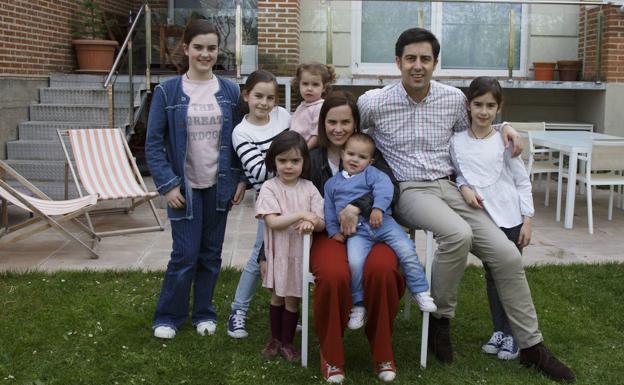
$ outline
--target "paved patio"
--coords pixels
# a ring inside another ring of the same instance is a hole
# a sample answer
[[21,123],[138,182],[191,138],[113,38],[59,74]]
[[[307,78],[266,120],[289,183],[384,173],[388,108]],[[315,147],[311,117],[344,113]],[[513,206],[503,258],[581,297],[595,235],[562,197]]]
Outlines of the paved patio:
[[[103,238],[98,247],[100,259],[90,259],[88,253],[75,243],[68,241],[53,230],[49,230],[17,243],[0,246],[0,271],[16,271],[37,270],[48,271],[88,269],[92,270],[127,269],[162,270],[166,267],[171,249],[170,228],[167,224],[165,231]],[[577,195],[573,230],[565,230],[560,222],[555,222],[555,196],[551,194],[550,207],[543,207],[544,193],[535,187],[534,195],[536,208],[532,244],[525,249],[523,258],[526,265],[585,263],[596,263],[612,261],[624,262],[624,249],[621,245],[624,234],[624,211],[615,208],[612,222],[607,220],[608,191],[597,190],[594,202],[594,235],[587,233],[587,215],[584,195]],[[253,216],[253,194],[249,190],[242,204],[231,211],[222,255],[223,267],[240,268],[249,256],[255,237],[256,222]],[[146,205],[129,215],[114,215],[99,216],[94,219],[95,225],[103,230],[133,224],[151,225],[153,218]],[[420,230],[417,234],[417,250],[424,256],[424,234]],[[8,209],[10,221],[20,220],[24,215],[12,207]],[[164,209],[158,209],[159,213],[164,220],[166,214]],[[477,258],[471,257],[470,263],[478,263]]]

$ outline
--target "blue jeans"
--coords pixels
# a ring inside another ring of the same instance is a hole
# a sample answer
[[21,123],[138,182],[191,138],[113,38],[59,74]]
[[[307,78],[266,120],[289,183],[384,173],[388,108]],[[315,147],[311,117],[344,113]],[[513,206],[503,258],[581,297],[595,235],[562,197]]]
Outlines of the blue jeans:
[[368,254],[375,243],[383,242],[390,246],[396,254],[405,273],[407,286],[411,293],[426,292],[429,288],[423,268],[418,259],[414,243],[409,238],[403,229],[390,216],[384,215],[382,224],[378,229],[373,229],[368,221],[362,221],[358,224],[356,233],[347,238],[347,250],[349,265],[351,272],[351,284],[352,300],[354,304],[365,301],[362,286],[364,265]]
[[231,310],[242,310],[247,312],[252,298],[255,293],[260,277],[260,268],[257,260],[260,250],[263,245],[264,227],[264,220],[259,219],[258,222],[256,238],[252,252],[241,274],[235,295],[234,300],[231,305]]
[[194,283],[194,293],[192,317],[193,325],[209,320],[216,320],[216,312],[212,301],[217,280],[221,266],[221,254],[227,219],[227,211],[216,211],[216,189],[212,187],[207,189],[194,189],[192,195],[193,218],[171,221],[173,243],[171,256],[165,274],[153,321],[153,327],[168,326],[177,329],[185,322],[188,317],[191,286]]

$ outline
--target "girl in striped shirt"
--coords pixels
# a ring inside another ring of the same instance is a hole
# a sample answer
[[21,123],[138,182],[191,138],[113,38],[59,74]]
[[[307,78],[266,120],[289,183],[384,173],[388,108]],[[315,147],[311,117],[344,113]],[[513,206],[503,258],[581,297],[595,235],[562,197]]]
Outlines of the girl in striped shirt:
[[[245,174],[254,189],[258,192],[265,181],[274,175],[267,170],[265,163],[266,153],[275,136],[289,129],[290,123],[290,114],[282,107],[276,106],[278,86],[275,76],[269,72],[262,70],[258,70],[249,75],[244,87],[242,94],[245,104],[243,109],[248,111],[242,120],[234,129],[232,135],[232,143],[241,161]],[[228,322],[228,335],[234,338],[243,338],[248,336],[245,325],[247,313],[252,296],[255,292],[260,275],[260,268],[258,262],[258,257],[263,243],[264,221],[259,219],[255,244],[251,254],[242,272],[231,308],[231,312]]]

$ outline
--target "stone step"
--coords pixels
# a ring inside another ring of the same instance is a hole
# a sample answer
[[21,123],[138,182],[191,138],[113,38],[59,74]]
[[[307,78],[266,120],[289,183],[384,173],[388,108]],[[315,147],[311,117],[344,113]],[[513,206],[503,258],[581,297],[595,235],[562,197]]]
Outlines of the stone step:
[[[30,106],[30,112],[29,116],[31,121],[61,121],[84,122],[106,124],[108,121],[108,107],[95,105],[65,105],[43,104],[34,104]],[[117,107],[114,110],[114,121],[116,126],[124,126],[128,121],[128,114],[129,108]]]
[[71,122],[34,121],[24,122],[19,124],[19,140],[53,140],[58,141],[57,129],[77,129],[100,128],[107,128],[109,125],[102,123],[89,123],[85,122],[81,123]]
[[[81,88],[93,88],[98,87],[102,88],[106,77],[105,75],[72,74],[50,74],[50,87],[56,88],[58,87]],[[128,75],[119,75],[115,81],[114,86],[115,89],[121,89],[125,87],[127,89],[129,81]],[[133,82],[135,85],[135,89],[139,89],[139,87],[145,87],[145,76],[133,76]]]
[[16,160],[64,160],[65,156],[59,140],[19,140],[7,142],[7,159]]
[[[73,88],[43,88],[39,90],[40,98],[40,103],[54,105],[93,105],[108,106],[108,93],[105,89],[99,88],[83,88],[79,89]],[[115,90],[113,102],[118,107],[129,107],[130,93],[128,89],[124,90]],[[135,107],[139,105],[141,98],[141,90],[135,90],[133,102]]]
[[[65,177],[65,160],[34,160],[30,159],[26,160],[20,159],[9,159],[5,161],[9,166],[13,168],[25,178],[30,181],[34,180],[45,181],[62,181]],[[72,182],[71,175],[69,181]]]
[[[64,181],[52,181],[32,180],[28,181],[53,200],[60,200],[65,199],[65,186]],[[31,195],[28,190],[16,181],[9,178],[8,184],[24,194]],[[75,184],[70,180],[68,187],[68,198],[70,199],[77,198],[79,195]]]

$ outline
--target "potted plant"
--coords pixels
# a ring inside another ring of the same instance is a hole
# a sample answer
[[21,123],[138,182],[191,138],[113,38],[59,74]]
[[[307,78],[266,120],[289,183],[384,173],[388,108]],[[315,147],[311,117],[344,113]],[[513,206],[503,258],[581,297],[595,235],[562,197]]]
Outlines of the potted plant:
[[108,25],[96,1],[94,0],[83,0],[78,3],[78,8],[74,13],[70,24],[72,31],[73,43],[76,54],[78,64],[78,68],[77,72],[96,73],[105,73],[111,70],[114,59],[115,50],[119,45],[117,41],[108,39]]

